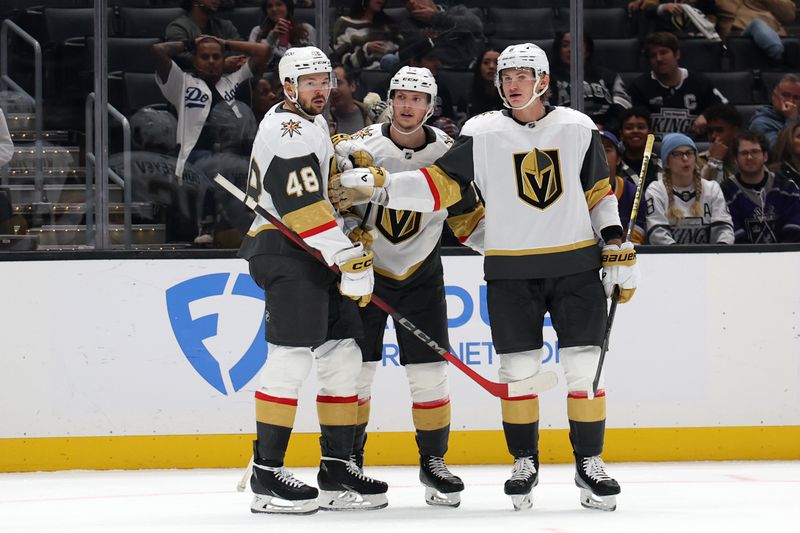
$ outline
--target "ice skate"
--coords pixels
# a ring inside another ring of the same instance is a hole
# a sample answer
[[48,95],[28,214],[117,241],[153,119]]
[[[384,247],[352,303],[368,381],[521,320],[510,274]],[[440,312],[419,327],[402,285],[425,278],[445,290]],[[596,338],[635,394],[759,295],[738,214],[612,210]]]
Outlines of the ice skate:
[[441,506],[458,507],[460,504],[460,492],[464,490],[464,485],[461,479],[450,472],[442,457],[434,456],[421,456],[419,478],[421,482],[426,488],[425,500],[427,504],[432,505]]
[[580,498],[581,505],[586,508],[613,512],[616,508],[616,495],[620,493],[620,485],[606,473],[604,463],[600,456],[587,457],[576,455],[576,470],[575,483],[581,489]]
[[283,467],[276,467],[266,466],[254,463],[250,483],[254,496],[251,506],[251,512],[256,513],[287,514],[297,514],[304,515],[316,513],[320,507],[317,502],[318,490],[297,479]]
[[356,464],[351,461],[323,456],[317,478],[320,489],[319,505],[322,509],[336,511],[361,510],[371,510],[384,508],[389,504],[386,495],[388,485],[384,482],[376,480],[364,475]]
[[511,497],[515,511],[526,510],[532,508],[531,494],[532,488],[538,484],[538,457],[522,457],[516,458],[512,470],[512,475],[505,483],[504,488],[504,492]]

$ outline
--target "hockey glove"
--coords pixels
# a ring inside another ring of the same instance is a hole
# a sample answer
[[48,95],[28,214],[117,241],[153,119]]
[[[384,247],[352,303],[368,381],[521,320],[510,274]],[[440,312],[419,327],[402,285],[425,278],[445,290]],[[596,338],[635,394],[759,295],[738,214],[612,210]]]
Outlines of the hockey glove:
[[337,253],[334,259],[341,272],[341,278],[339,289],[342,294],[356,301],[360,307],[365,307],[371,299],[374,284],[373,261],[373,252],[365,252],[362,244],[358,243],[352,248],[346,249]]
[[355,167],[368,167],[372,165],[373,161],[373,157],[366,148],[363,142],[346,134],[337,134],[330,138],[334,147],[335,157],[338,171],[340,172],[351,169]]
[[383,167],[369,167],[348,170],[332,178],[329,182],[328,196],[330,201],[340,212],[353,206],[373,202],[382,203],[385,199],[385,192],[383,188],[389,181],[390,175]]
[[637,287],[640,275],[633,243],[625,242],[620,245],[606,245],[602,251],[602,266],[603,270],[602,281],[607,298],[612,296],[615,286],[619,286],[620,291],[618,303],[626,303],[631,299]]
[[348,235],[349,239],[355,244],[361,243],[366,250],[370,249],[374,241],[374,237],[371,231],[358,227],[351,231]]

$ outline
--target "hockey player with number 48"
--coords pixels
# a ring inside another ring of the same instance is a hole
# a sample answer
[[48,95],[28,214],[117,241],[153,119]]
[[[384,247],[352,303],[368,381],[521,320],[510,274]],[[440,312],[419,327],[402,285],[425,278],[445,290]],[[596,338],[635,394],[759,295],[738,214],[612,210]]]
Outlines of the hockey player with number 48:
[[[447,314],[442,264],[439,252],[443,223],[447,219],[456,235],[466,240],[483,215],[483,208],[472,191],[468,212],[462,213],[458,205],[428,213],[389,209],[379,205],[358,206],[345,216],[348,226],[353,228],[351,239],[366,239],[374,255],[376,293],[435,340],[439,346],[449,346]],[[412,414],[420,456],[420,481],[426,486],[426,502],[431,505],[458,506],[464,485],[461,479],[451,473],[443,459],[448,447],[450,424],[450,407],[447,363],[425,343],[403,328],[396,330],[401,362],[406,371],[412,398]],[[354,134],[377,164],[391,171],[410,170],[431,164],[448,150],[454,141],[442,131],[424,124],[433,112],[437,94],[437,83],[427,68],[403,67],[391,78],[388,94],[390,123],[372,125]],[[354,453],[362,466],[370,406],[371,386],[378,364],[382,359],[387,313],[373,305],[360,309],[365,332],[364,338],[359,340],[364,362],[359,380],[359,416]],[[342,198],[338,208],[347,209],[347,198]],[[331,200],[335,206],[339,200],[332,193]]]
[[[549,84],[549,63],[540,47],[527,43],[507,47],[498,58],[495,84],[508,110],[488,112],[469,119],[452,148],[432,165],[418,170],[392,173],[378,167],[353,169],[342,173],[338,183],[349,190],[355,204],[372,200],[387,208],[430,212],[454,205],[469,195],[473,181],[482,194],[487,212],[472,234],[484,232],[484,266],[492,339],[500,360],[500,379],[507,383],[539,374],[544,354],[542,328],[545,313],[549,311],[558,339],[568,389],[567,410],[581,504],[592,509],[615,510],[619,484],[607,474],[602,458],[606,413],[605,394],[601,382],[596,394],[593,387],[607,320],[606,300],[618,286],[621,304],[631,299],[640,277],[632,243],[623,241],[616,199],[609,186],[609,172],[598,130],[586,115],[567,108],[546,106],[541,99]],[[504,487],[517,510],[531,507],[531,491],[538,481],[539,465],[538,434],[539,404],[536,395],[501,399],[503,424],[508,450],[515,457],[511,475]],[[601,253],[596,234],[606,243]]]
[[[278,67],[287,100],[269,110],[262,121],[252,149],[247,195],[297,233],[309,246],[319,251],[328,265],[336,264],[341,271],[341,279],[278,230],[264,218],[257,215],[238,253],[248,260],[251,276],[266,293],[266,334],[270,353],[262,372],[256,398],[257,439],[254,443],[253,472],[249,482],[254,495],[252,512],[310,514],[321,508],[331,510],[378,509],[387,506],[386,483],[366,477],[351,460],[357,413],[356,383],[361,367],[361,354],[355,339],[363,334],[357,305],[367,305],[373,288],[372,254],[359,243],[354,245],[342,230],[343,222],[327,198],[327,180],[336,155],[322,114],[335,81],[328,58],[316,47],[298,47],[287,50]],[[299,390],[310,369],[316,359],[319,387],[317,409],[321,431],[321,463],[317,478],[319,490],[303,483],[282,467],[295,417]]]

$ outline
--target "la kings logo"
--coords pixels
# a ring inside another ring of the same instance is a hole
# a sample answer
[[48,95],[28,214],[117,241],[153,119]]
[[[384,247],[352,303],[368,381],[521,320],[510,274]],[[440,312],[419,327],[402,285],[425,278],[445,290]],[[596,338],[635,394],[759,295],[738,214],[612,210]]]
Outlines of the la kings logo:
[[516,180],[518,195],[522,200],[536,208],[544,210],[557,201],[562,195],[564,190],[558,149],[546,149],[542,150],[535,148],[530,152],[522,152],[513,154]]
[[382,206],[377,206],[376,215],[376,225],[378,230],[387,240],[393,244],[398,244],[414,237],[419,231],[421,223],[421,213],[412,211],[387,209]]
[[665,134],[674,132],[683,133],[689,133],[696,116],[692,115],[688,109],[666,108],[662,108],[660,113],[652,114],[653,130],[656,135],[663,137]]

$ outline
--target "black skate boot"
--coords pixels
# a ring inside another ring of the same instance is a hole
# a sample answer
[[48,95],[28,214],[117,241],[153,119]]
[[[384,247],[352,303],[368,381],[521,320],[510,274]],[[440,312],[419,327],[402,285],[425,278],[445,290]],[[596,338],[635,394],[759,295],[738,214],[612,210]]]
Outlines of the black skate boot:
[[530,509],[532,507],[531,494],[532,488],[538,485],[538,470],[539,466],[538,455],[528,457],[517,457],[512,468],[512,475],[505,483],[504,488],[504,492],[511,497],[515,511]]
[[[357,436],[353,451],[350,457],[351,463],[352,461],[359,470],[359,471],[363,473],[365,446],[368,434],[364,434],[363,439],[359,439]],[[360,440],[360,444],[357,442]]]
[[447,465],[442,457],[424,455],[420,457],[420,467],[419,478],[421,482],[426,488],[426,503],[430,505],[437,505],[453,507],[458,507],[460,504],[460,492],[464,490],[464,485],[461,479],[450,472]]
[[575,454],[576,464],[575,484],[581,489],[581,505],[586,508],[612,511],[616,510],[616,495],[621,492],[618,482],[606,474],[604,462],[599,456],[582,456]]
[[251,513],[298,514],[312,514],[317,512],[319,508],[317,501],[318,490],[305,484],[296,478],[282,466],[266,466],[256,461],[253,465],[253,472],[250,479],[251,488],[254,494],[254,498],[251,504]]
[[386,494],[388,486],[385,482],[375,480],[363,474],[356,464],[351,461],[323,456],[317,478],[320,489],[319,505],[322,509],[338,511],[349,510],[369,510],[385,508],[388,504]]

